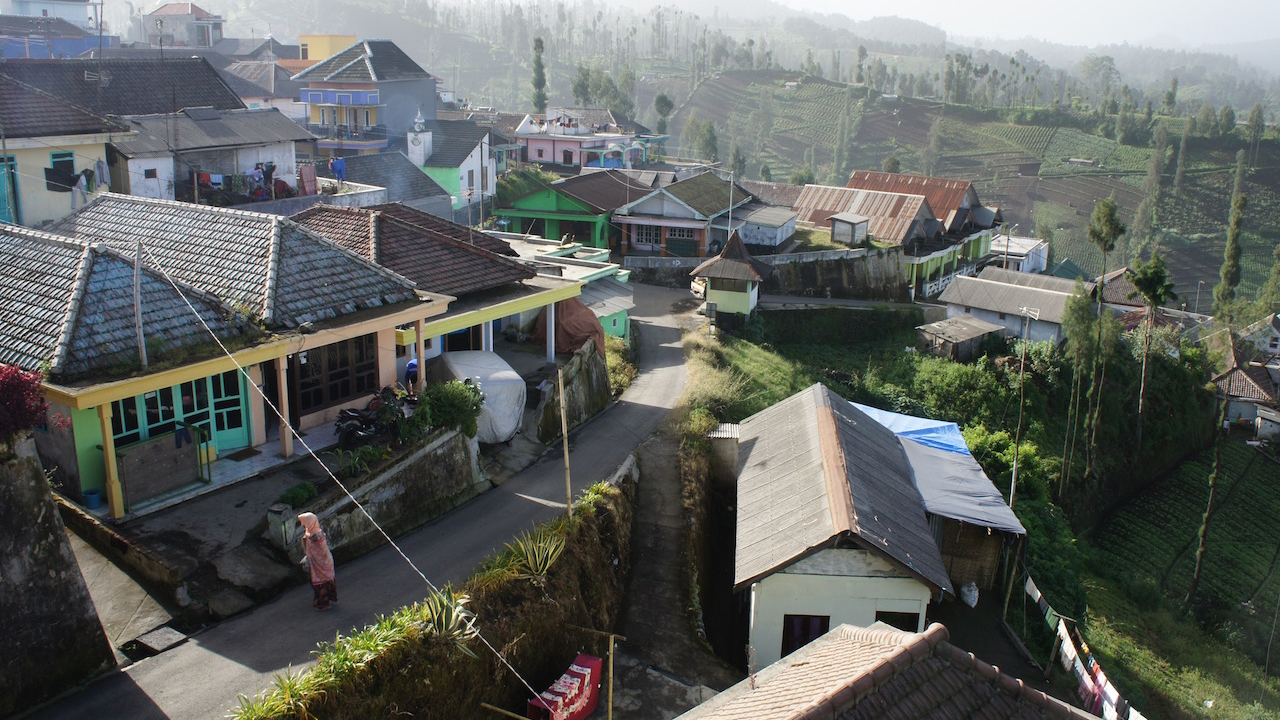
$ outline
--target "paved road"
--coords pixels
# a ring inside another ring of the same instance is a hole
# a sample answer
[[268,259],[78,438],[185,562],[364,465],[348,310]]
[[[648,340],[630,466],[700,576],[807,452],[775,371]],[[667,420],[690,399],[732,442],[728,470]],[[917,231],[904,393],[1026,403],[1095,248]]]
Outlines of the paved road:
[[[427,588],[392,548],[385,547],[338,569],[341,602],[326,614],[311,609],[311,589],[305,586],[293,589],[276,600],[206,630],[176,648],[116,672],[31,716],[42,719],[115,717],[139,720],[209,720],[226,716],[240,694],[253,695],[268,687],[275,672],[308,664],[316,644],[370,623],[376,616],[421,599]],[[634,317],[640,322],[639,377],[616,405],[570,436],[574,492],[608,476],[666,417],[684,387],[686,376],[677,320],[671,313],[674,302],[690,299],[687,292],[636,284]],[[549,453],[543,460],[443,518],[400,540],[401,547],[435,583],[460,582],[488,555],[520,532],[563,511],[564,477],[560,453]]]

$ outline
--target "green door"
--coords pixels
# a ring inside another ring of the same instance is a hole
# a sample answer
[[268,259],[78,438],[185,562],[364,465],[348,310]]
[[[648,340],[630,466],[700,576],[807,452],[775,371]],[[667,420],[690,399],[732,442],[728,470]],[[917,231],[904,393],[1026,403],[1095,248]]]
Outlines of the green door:
[[213,416],[214,422],[214,439],[220,455],[227,451],[246,447],[250,445],[250,430],[246,410],[243,376],[236,369],[210,377]]
[[16,164],[11,156],[7,158],[0,157],[0,222],[17,223],[19,219],[16,204]]

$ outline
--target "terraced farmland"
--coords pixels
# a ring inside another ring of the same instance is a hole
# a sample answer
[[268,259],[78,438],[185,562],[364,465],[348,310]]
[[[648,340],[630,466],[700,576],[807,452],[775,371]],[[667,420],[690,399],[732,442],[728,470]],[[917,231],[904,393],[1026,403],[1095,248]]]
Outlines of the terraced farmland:
[[[1241,629],[1240,649],[1255,653],[1265,648],[1272,613],[1254,611],[1255,604],[1271,608],[1280,589],[1280,566],[1273,562],[1280,550],[1275,539],[1280,536],[1280,495],[1274,491],[1280,480],[1280,465],[1238,439],[1225,443],[1215,498],[1215,510],[1209,527],[1199,593],[1204,602],[1221,614],[1218,623],[1228,618]],[[1123,507],[1109,522],[1105,523],[1097,540],[1099,568],[1108,575],[1153,582],[1167,598],[1180,601],[1189,589],[1194,568],[1198,530],[1207,499],[1212,453],[1208,451],[1181,465],[1173,475],[1157,483]]]
[[986,123],[978,126],[981,131],[987,134],[1004,140],[1020,147],[1032,155],[1042,158],[1057,128],[997,123]]

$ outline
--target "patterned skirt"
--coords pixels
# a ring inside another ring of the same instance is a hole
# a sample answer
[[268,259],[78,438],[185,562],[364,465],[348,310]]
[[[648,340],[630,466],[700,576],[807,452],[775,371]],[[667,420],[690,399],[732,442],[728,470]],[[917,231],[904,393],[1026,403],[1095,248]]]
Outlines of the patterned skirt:
[[321,610],[328,609],[331,603],[337,602],[338,598],[335,581],[326,581],[328,582],[313,583],[314,597],[314,608]]

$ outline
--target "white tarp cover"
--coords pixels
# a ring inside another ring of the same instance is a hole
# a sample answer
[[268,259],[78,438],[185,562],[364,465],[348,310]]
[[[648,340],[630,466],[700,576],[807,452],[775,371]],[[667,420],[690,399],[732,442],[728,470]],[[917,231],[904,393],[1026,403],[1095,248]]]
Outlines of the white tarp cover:
[[479,417],[477,439],[481,442],[493,444],[509,440],[520,430],[527,393],[525,382],[508,363],[495,353],[483,351],[457,351],[443,353],[433,375],[433,380],[465,379],[470,377],[478,384],[485,397],[483,408]]
[[903,447],[927,513],[1024,536],[1026,531],[1002,496],[972,456],[956,424],[900,414],[856,404],[854,405],[894,433]]

